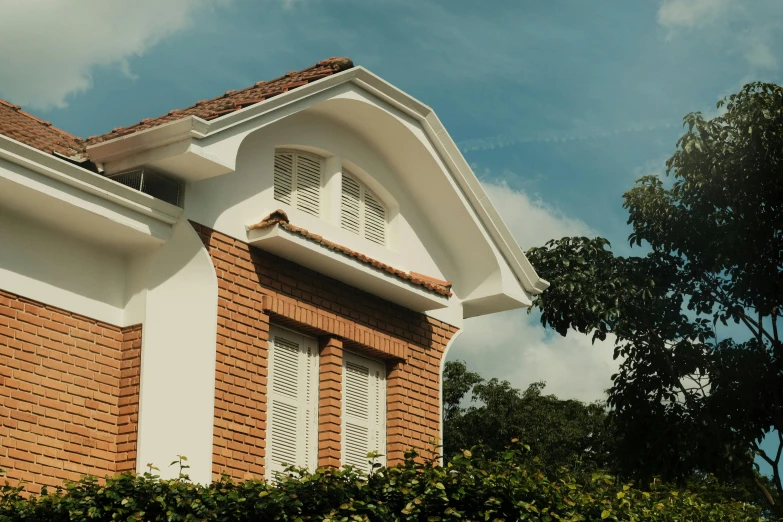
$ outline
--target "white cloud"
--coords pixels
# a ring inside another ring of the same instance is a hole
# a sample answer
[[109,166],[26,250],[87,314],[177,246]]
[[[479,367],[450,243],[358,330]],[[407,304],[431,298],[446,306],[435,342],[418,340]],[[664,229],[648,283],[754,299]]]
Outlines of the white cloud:
[[641,164],[633,168],[633,174],[635,180],[648,175],[655,175],[659,177],[664,177],[666,172],[666,162],[670,156],[660,156],[659,158],[648,160]]
[[566,236],[590,236],[595,234],[584,222],[567,216],[561,211],[547,204],[539,199],[532,199],[524,192],[515,190],[509,187],[505,181],[495,183],[491,182],[482,184],[490,200],[496,208],[521,247],[525,249],[536,246],[542,246],[546,241]]
[[729,11],[732,6],[732,0],[664,0],[659,9],[657,15],[659,23],[670,28],[681,27],[700,27],[711,24],[725,15]]
[[759,0],[751,3],[738,0],[663,0],[657,13],[658,23],[669,29],[667,40],[671,40],[683,29],[692,29],[701,30],[694,37],[701,38],[710,38],[717,45],[723,46],[729,53],[743,56],[751,71],[755,73],[762,71],[776,71],[780,65],[772,49],[779,48],[779,29],[783,19],[783,4],[778,0]]
[[572,130],[543,130],[514,135],[510,134],[470,139],[457,144],[463,153],[474,151],[481,151],[499,149],[521,144],[532,143],[562,143],[612,138],[623,135],[635,134],[671,128],[676,125],[667,120],[632,123],[626,126],[606,129],[598,128],[576,128]]
[[755,38],[746,43],[745,46],[744,55],[749,65],[756,69],[776,70],[778,67],[778,61],[767,44]]
[[164,38],[189,26],[195,12],[226,1],[222,0],[37,0],[14,1],[2,2],[3,15],[0,21],[0,96],[18,104],[42,108],[66,105],[67,96],[86,91],[92,86],[91,72],[97,66],[116,66],[121,74],[134,78],[127,62],[131,57],[141,55]]
[[[586,401],[604,399],[604,391],[611,386],[610,376],[617,371],[618,365],[612,358],[612,343],[608,341],[592,344],[589,336],[571,333],[565,338],[544,329],[533,315],[528,315],[525,309],[468,319],[462,333],[449,353],[449,360],[465,359],[470,368],[487,378],[496,377],[509,380],[515,387],[524,389],[532,382],[543,380],[547,382],[546,391],[562,398],[574,398]],[[540,200],[531,198],[524,192],[511,189],[505,182],[483,184],[487,194],[523,249],[544,244],[547,240],[567,236],[582,235],[591,236],[595,234],[584,222],[570,217]]]
[[612,359],[613,341],[598,341],[593,345],[589,336],[571,332],[565,337],[546,331],[535,318],[524,310],[516,310],[467,320],[462,334],[447,355],[449,360],[464,359],[470,369],[487,378],[496,377],[507,380],[516,388],[524,389],[534,381],[547,381],[546,393],[552,393],[563,399],[571,398],[588,402],[605,399],[605,392],[611,385],[610,376],[618,371],[619,363]]

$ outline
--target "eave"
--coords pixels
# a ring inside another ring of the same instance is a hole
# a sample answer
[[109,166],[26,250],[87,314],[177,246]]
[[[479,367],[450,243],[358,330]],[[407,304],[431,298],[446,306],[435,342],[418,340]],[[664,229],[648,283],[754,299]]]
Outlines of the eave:
[[434,292],[416,284],[403,280],[388,272],[374,267],[332,249],[327,248],[277,224],[265,228],[248,228],[248,243],[325,275],[348,283],[352,286],[415,311],[424,312],[448,307],[448,297]]
[[95,173],[4,136],[0,136],[0,205],[4,210],[24,214],[34,219],[50,223],[60,229],[100,243],[110,244],[120,250],[132,250],[161,244],[170,237],[172,225],[178,221],[183,211],[179,208],[127,187]]

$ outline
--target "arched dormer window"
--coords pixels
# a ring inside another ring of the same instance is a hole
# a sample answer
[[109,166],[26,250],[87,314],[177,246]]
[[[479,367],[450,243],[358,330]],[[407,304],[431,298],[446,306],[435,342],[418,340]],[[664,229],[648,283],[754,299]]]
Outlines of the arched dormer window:
[[274,164],[274,199],[294,207],[302,211],[317,217],[320,215],[320,204],[322,181],[322,169],[323,159],[312,154],[296,151],[282,151],[275,153]]
[[387,214],[386,209],[380,201],[363,183],[347,172],[342,172],[341,212],[340,217],[341,228],[348,231],[361,236],[368,240],[381,245],[386,245],[386,224]]

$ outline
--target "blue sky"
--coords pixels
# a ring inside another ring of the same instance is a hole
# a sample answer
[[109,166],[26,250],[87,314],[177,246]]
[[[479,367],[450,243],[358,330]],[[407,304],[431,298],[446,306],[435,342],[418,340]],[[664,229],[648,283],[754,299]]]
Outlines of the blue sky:
[[[621,195],[644,173],[661,173],[680,133],[681,116],[692,110],[715,114],[715,101],[752,80],[781,81],[779,49],[783,49],[783,3],[778,0],[682,0],[524,1],[408,0],[371,2],[355,0],[147,0],[105,2],[101,0],[8,2],[0,33],[0,63],[0,95],[80,137],[97,134],[304,67],[330,56],[347,56],[435,109],[524,248],[567,234],[598,234],[610,239],[622,252],[628,252],[626,216],[621,207]],[[520,388],[543,378],[553,393],[588,400],[600,398],[615,367],[607,344],[592,346],[586,338],[573,336],[563,339],[542,330],[533,317],[518,311],[470,321],[450,357],[464,359],[484,374],[507,378]]]

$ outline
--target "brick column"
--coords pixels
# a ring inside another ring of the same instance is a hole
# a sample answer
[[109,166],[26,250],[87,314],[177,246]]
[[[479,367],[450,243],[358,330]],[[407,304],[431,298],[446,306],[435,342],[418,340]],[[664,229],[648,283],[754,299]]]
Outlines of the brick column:
[[406,391],[406,376],[403,362],[399,361],[388,366],[387,375],[387,423],[386,458],[388,466],[393,466],[401,463],[404,459],[404,452],[412,446],[412,441],[405,436],[410,436],[407,417],[408,409]]
[[338,337],[329,336],[320,339],[319,398],[318,467],[341,467],[341,432],[342,388],[343,341]]

